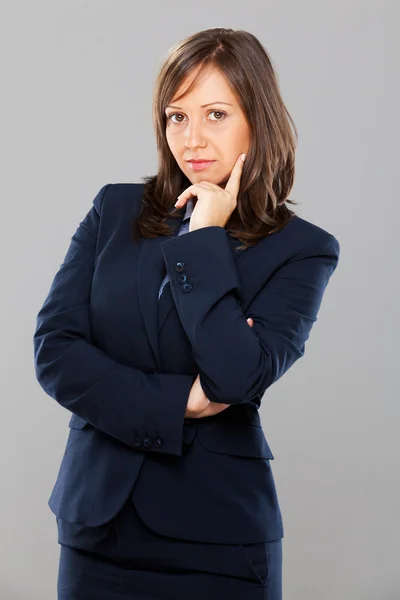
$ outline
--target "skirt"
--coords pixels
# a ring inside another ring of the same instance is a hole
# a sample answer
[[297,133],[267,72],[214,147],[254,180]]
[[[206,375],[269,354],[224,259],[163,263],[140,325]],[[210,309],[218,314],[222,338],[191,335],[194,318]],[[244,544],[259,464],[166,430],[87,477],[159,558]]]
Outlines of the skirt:
[[57,519],[59,544],[61,545],[57,586],[58,600],[218,600],[225,598],[232,600],[282,600],[282,539],[252,544],[230,545],[186,541],[164,536],[152,530],[142,521],[135,508],[133,501],[130,497],[116,517],[104,525],[97,527],[89,527],[70,523]]

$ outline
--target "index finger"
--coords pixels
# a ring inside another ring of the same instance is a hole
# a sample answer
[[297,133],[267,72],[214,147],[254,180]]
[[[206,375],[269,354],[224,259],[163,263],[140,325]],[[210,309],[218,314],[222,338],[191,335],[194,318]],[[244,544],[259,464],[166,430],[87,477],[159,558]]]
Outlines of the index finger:
[[225,190],[231,193],[234,198],[236,198],[239,190],[241,174],[242,174],[243,164],[246,156],[243,152],[238,158],[233,168],[230,176],[225,187]]

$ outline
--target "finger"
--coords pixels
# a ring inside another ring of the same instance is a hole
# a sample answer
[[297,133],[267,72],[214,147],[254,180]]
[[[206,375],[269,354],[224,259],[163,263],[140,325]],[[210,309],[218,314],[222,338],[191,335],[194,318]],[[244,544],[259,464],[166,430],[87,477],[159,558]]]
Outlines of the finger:
[[[253,326],[254,322],[252,318],[248,318],[247,321],[251,327]],[[251,323],[248,322],[251,321]]]
[[191,197],[196,196],[201,188],[206,189],[200,184],[193,184],[190,186],[183,192],[177,197],[177,201],[174,206],[180,208],[178,207],[183,207]]
[[225,190],[231,193],[234,198],[236,199],[239,191],[240,183],[244,162],[241,157],[244,156],[245,158],[245,154],[241,154],[238,158],[232,170],[231,174],[225,187]]
[[208,416],[213,416],[225,410],[231,406],[232,405],[210,401],[210,403],[208,406],[205,410],[198,414],[198,418],[200,418]]

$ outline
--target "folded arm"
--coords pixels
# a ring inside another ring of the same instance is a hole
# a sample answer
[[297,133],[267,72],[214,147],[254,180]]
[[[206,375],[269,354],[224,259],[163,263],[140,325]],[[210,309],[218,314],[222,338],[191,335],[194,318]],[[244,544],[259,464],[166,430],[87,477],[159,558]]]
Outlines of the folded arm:
[[[319,233],[290,261],[277,270],[255,297],[244,315],[240,305],[240,292],[236,269],[225,229],[217,226],[208,226],[162,242],[162,249],[171,284],[171,289],[178,313],[192,346],[194,359],[200,371],[200,383],[209,400],[230,404],[244,403],[264,394],[265,390],[282,376],[305,351],[305,343],[316,320],[326,286],[338,263],[340,247],[336,237],[325,232]],[[186,285],[178,280],[178,276],[181,272],[187,275]],[[250,328],[245,320],[249,317],[253,317],[254,325]],[[263,266],[258,264],[253,267],[259,269]]]
[[[63,262],[55,276],[46,299],[38,314],[34,339],[34,362],[37,379],[44,391],[61,405],[99,429],[133,448],[141,451],[182,455],[183,427],[187,401],[194,379],[193,375],[177,374],[149,374],[137,369],[119,364],[91,342],[89,304],[98,229],[102,204],[110,184],[106,184],[98,193],[93,201],[93,206],[75,231]],[[147,437],[155,438],[160,437],[163,443],[161,447],[136,447],[134,439]]]

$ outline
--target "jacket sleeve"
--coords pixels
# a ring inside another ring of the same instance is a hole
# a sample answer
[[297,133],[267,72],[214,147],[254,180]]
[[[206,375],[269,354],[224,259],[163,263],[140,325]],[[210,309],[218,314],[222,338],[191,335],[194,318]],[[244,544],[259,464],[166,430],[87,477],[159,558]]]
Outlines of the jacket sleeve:
[[[45,392],[65,408],[93,426],[137,450],[182,456],[184,417],[189,394],[195,376],[185,374],[149,374],[137,369],[120,364],[91,342],[89,301],[96,250],[96,242],[103,200],[111,184],[106,184],[93,199],[93,205],[78,227],[72,238],[64,260],[55,276],[46,299],[36,318],[36,327],[33,339],[36,378]],[[158,445],[148,447],[137,444],[147,436],[153,439],[162,438]]]
[[[257,397],[262,397],[267,388],[280,378],[305,352],[305,343],[316,320],[326,286],[338,263],[340,247],[336,238],[328,232],[320,232],[293,258],[277,270],[251,302],[244,316],[240,304],[240,289],[235,265],[225,229],[218,226],[208,226],[168,240],[161,244],[165,262],[170,278],[172,293],[179,316],[192,346],[193,356],[199,369],[201,385],[209,400],[230,404],[245,403]],[[249,316],[255,321],[251,328],[246,320]],[[187,278],[179,278],[179,274],[185,274]]]

